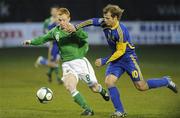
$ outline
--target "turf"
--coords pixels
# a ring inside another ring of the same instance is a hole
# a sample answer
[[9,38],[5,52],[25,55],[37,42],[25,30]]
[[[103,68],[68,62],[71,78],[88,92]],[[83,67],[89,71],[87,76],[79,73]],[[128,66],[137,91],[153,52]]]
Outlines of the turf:
[[[65,89],[63,85],[58,85],[55,78],[52,83],[47,83],[47,78],[45,74],[48,68],[44,67],[38,68],[37,69],[33,67],[33,64],[37,57],[37,56],[42,55],[46,57],[47,49],[43,48],[9,48],[4,49],[0,49],[0,118],[78,118],[82,116],[78,115],[82,112],[81,108],[73,102],[71,96]],[[128,113],[128,118],[180,118],[180,94],[175,94],[166,88],[162,88],[145,92],[141,92],[135,89],[129,77],[125,73],[118,82],[117,85],[121,92],[121,97],[125,108]],[[140,64],[141,69],[145,79],[153,77],[161,77],[165,75],[169,75],[172,76],[174,81],[180,86],[180,56],[179,54],[180,46],[138,46],[136,50],[139,58]],[[108,118],[113,111],[112,103],[104,101],[99,94],[92,93],[84,83],[80,82],[78,86],[78,90],[82,93],[94,110],[96,114],[91,118]],[[39,88],[44,86],[48,87],[52,89],[54,93],[54,97],[52,101],[47,104],[42,104],[37,101],[36,96],[36,92]],[[92,46],[87,56],[94,66],[94,60],[99,57],[106,56],[109,52],[107,47],[101,46]],[[99,68],[95,67],[95,71],[97,75],[99,81],[104,87],[104,77],[105,67]]]

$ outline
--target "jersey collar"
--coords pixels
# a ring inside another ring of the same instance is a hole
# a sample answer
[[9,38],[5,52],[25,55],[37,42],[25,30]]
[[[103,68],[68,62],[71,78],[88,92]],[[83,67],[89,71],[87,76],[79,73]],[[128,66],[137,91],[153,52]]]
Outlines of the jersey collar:
[[119,24],[119,21],[117,21],[115,25],[111,28],[112,30],[118,28]]

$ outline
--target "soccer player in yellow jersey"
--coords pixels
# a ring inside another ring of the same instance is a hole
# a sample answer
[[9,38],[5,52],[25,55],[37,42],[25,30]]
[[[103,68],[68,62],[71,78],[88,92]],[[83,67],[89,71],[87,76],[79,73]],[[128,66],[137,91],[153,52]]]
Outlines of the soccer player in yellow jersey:
[[113,118],[121,117],[125,117],[126,115],[122,103],[120,99],[120,93],[115,84],[120,77],[125,71],[129,75],[135,86],[138,90],[143,91],[149,90],[154,88],[165,87],[169,88],[171,90],[176,93],[178,92],[175,84],[171,79],[170,77],[166,76],[165,76],[161,78],[154,78],[146,80],[144,80],[137,60],[138,60],[137,56],[135,52],[135,48],[130,38],[128,30],[125,25],[120,22],[120,19],[124,10],[119,7],[120,6],[114,5],[110,5],[109,3],[103,10],[103,18],[93,18],[85,21],[78,24],[74,27],[69,27],[67,31],[72,32],[81,28],[93,25],[94,26],[102,27],[107,40],[108,44],[111,49],[112,53],[108,56],[104,58],[100,58],[96,60],[95,64],[99,67],[108,64],[106,71],[106,75],[105,82],[108,88],[111,100],[114,106],[115,110],[115,112],[110,116]]

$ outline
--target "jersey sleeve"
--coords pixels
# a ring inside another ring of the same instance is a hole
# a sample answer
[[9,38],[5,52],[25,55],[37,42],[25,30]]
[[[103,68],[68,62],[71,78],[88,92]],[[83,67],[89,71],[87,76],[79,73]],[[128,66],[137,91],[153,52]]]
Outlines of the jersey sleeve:
[[53,30],[50,31],[46,34],[35,38],[31,40],[31,45],[41,45],[49,41],[55,40],[54,39],[53,34]]
[[110,56],[102,58],[101,59],[101,65],[105,65],[108,60],[109,60]]
[[117,42],[116,45],[116,50],[111,56],[106,63],[106,64],[115,60],[119,58],[123,55],[124,55],[124,54],[126,50],[127,43]]
[[90,26],[102,26],[103,20],[103,18],[91,18],[93,19],[86,20],[76,25],[75,26],[76,29],[78,30],[78,29]]

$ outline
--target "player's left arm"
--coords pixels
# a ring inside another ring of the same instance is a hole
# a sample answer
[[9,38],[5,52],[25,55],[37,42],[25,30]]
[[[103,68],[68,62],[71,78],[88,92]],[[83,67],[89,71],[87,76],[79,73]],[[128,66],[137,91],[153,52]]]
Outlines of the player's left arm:
[[120,42],[116,42],[116,50],[107,61],[106,64],[115,60],[119,58],[123,55],[124,55],[126,50],[127,44],[127,43]]
[[99,67],[105,65],[108,60],[110,57],[109,55],[108,57],[100,58],[96,59],[95,64],[98,68]]
[[127,43],[118,43],[116,47],[118,49],[110,56],[109,56],[102,58],[97,59],[95,63],[97,66],[102,66],[109,63],[110,62],[111,62],[117,59],[122,56],[125,52],[126,51],[126,47]]
[[125,52],[126,50],[126,46],[127,44],[126,43],[120,44],[121,43],[117,44],[118,46],[117,45],[118,49],[117,51],[116,51],[110,56],[104,58],[100,58],[96,60],[95,64],[98,66],[102,66],[109,63],[110,62],[115,60],[122,56]]

